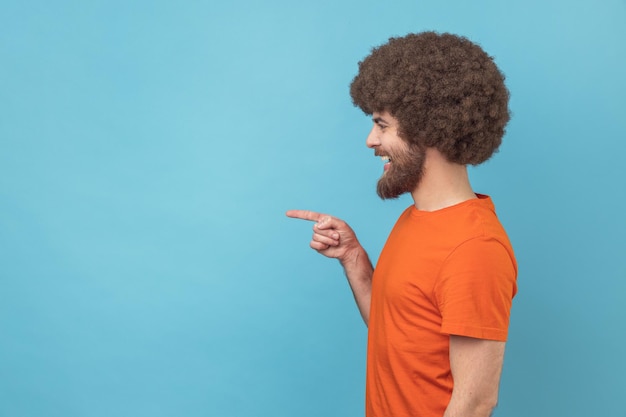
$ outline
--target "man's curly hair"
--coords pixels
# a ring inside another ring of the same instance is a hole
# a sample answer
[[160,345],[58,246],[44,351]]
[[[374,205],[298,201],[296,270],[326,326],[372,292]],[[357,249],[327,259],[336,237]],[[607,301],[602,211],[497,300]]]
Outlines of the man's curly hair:
[[404,139],[419,146],[436,148],[451,162],[476,165],[488,160],[500,145],[506,124],[510,118],[508,107],[509,94],[504,82],[504,77],[491,58],[479,46],[460,36],[429,32],[388,39],[388,43],[373,49],[371,54],[359,63],[359,73],[351,83],[350,92],[353,102],[367,114],[386,111],[399,121],[399,135]]

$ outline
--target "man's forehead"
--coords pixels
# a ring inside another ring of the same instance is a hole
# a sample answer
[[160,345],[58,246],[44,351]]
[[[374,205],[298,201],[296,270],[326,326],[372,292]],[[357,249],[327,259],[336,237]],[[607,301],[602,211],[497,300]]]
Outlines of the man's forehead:
[[373,112],[372,115],[372,119],[375,123],[379,122],[383,122],[389,124],[393,124],[397,122],[397,121],[389,112],[385,111],[381,111],[379,112]]

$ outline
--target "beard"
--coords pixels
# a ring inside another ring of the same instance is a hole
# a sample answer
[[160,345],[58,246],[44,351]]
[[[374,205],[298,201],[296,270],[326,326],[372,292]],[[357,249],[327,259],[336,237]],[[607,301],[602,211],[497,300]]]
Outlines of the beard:
[[377,194],[382,199],[394,199],[405,193],[414,191],[422,178],[425,159],[425,151],[416,145],[410,144],[406,150],[391,155],[391,164],[377,183]]

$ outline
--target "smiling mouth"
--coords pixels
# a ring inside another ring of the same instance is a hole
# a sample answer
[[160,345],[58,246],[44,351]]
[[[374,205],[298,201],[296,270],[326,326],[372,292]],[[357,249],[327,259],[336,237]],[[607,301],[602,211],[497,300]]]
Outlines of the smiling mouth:
[[384,166],[383,168],[385,172],[386,171],[390,168],[391,164],[391,158],[388,156],[384,155],[382,156],[381,157],[382,162],[383,160]]

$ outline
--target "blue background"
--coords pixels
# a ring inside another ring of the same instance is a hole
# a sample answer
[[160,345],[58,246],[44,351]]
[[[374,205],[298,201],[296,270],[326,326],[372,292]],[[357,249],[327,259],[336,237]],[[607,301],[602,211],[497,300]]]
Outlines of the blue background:
[[0,13],[0,416],[242,416],[356,416],[363,415],[366,333],[339,265],[308,249],[311,223],[284,218],[285,209],[298,208],[327,212],[348,220],[375,261],[393,222],[411,200],[380,202],[373,189],[383,166],[364,145],[371,121],[351,104],[347,89],[361,59],[391,36],[432,29],[466,35],[489,51],[508,78],[513,116],[499,154],[470,173],[476,191],[491,194],[514,245],[520,266],[519,295],[515,300],[497,416],[626,416],[625,350],[626,340],[626,169],[622,158],[626,149],[626,2],[622,0],[424,1],[317,0],[313,1],[31,1],[2,0]]

